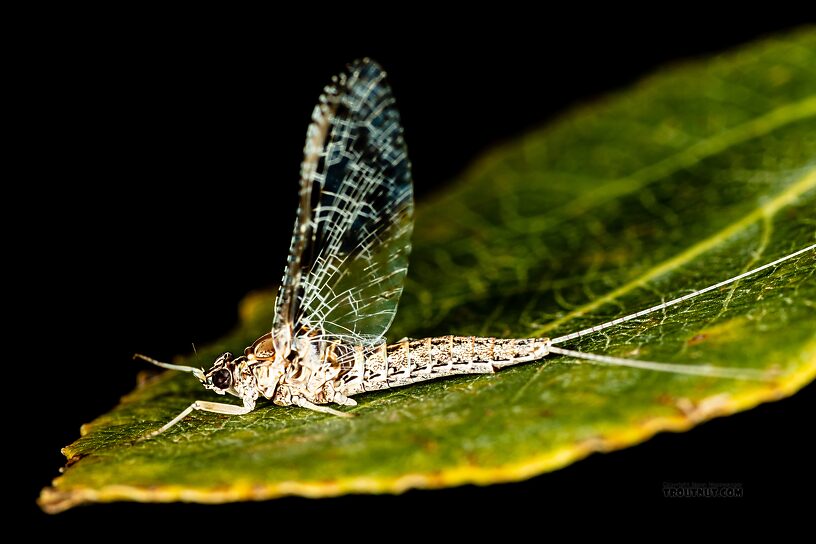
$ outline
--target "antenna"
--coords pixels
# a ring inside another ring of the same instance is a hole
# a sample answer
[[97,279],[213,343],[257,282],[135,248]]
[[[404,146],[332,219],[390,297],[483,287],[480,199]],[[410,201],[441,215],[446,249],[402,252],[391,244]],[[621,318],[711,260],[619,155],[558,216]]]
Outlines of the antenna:
[[177,365],[161,362],[147,356],[138,353],[133,356],[134,359],[142,359],[155,365],[166,369],[192,373],[196,377],[201,381],[205,381],[206,377],[203,369],[180,365]]

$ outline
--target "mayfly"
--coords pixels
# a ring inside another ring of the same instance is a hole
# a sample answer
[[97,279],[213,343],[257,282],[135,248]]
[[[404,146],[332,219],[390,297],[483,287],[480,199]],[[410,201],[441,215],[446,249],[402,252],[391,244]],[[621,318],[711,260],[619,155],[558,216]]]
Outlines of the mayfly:
[[209,370],[163,363],[141,355],[136,356],[164,368],[192,373],[208,390],[241,398],[242,406],[197,400],[168,423],[146,435],[151,438],[167,430],[195,410],[231,415],[245,414],[253,410],[260,396],[282,406],[292,405],[339,416],[350,415],[327,405],[355,406],[354,395],[455,375],[492,373],[510,366],[539,360],[554,353],[602,364],[733,379],[766,379],[758,370],[664,363],[620,358],[565,349],[561,344],[664,309],[755,274],[816,248],[815,244],[744,273],[667,302],[585,329],[552,339],[546,338],[503,339],[468,336],[444,336],[387,343],[384,336],[394,318],[407,270],[413,219],[413,196],[411,172],[399,116],[382,68],[370,59],[354,61],[324,89],[308,128],[301,171],[298,209],[287,262],[276,302],[272,329],[246,348],[242,357],[224,352]]

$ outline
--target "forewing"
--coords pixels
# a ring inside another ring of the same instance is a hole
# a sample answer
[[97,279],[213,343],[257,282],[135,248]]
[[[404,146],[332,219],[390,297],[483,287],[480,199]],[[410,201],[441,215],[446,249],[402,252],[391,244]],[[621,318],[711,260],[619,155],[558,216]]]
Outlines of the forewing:
[[292,336],[300,333],[302,327],[345,342],[374,344],[383,337],[394,317],[407,270],[413,217],[413,195],[410,168],[398,113],[383,71],[375,62],[366,59],[353,63],[326,88],[315,111],[307,134],[300,192],[300,205],[288,261],[278,298],[273,332],[277,348],[288,351]]

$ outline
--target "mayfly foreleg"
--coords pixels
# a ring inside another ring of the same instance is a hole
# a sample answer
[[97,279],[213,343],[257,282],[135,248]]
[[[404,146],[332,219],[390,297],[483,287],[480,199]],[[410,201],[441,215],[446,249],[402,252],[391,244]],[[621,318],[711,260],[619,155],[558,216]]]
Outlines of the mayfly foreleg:
[[178,423],[194,411],[201,411],[225,415],[243,415],[248,413],[254,409],[254,404],[245,404],[241,406],[223,403],[219,403],[208,401],[196,401],[189,406],[170,421],[158,429],[145,434],[141,439],[147,439],[152,438],[166,431]]

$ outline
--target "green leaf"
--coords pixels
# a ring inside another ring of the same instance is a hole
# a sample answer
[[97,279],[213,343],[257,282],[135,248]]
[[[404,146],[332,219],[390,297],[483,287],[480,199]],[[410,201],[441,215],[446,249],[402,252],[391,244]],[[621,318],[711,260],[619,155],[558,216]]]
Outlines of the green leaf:
[[[670,68],[628,90],[567,115],[555,123],[489,152],[443,193],[419,205],[409,283],[390,337],[457,334],[521,337],[564,334],[626,314],[736,275],[815,242],[816,216],[816,32],[813,28],[761,42],[709,60]],[[712,417],[728,414],[794,393],[816,375],[816,256],[812,250],[771,270],[683,304],[584,338],[565,347],[611,355],[677,363],[777,369],[774,382],[741,381],[591,365],[556,356],[487,376],[453,378],[359,397],[354,419],[339,418],[264,403],[248,416],[230,417],[197,413],[157,439],[133,443],[134,438],[166,422],[194,400],[210,397],[192,377],[170,372],[143,384],[114,410],[82,428],[82,438],[64,449],[71,465],[41,496],[41,507],[53,513],[83,502],[125,500],[217,502],[275,497],[286,494],[325,496],[353,492],[397,492],[410,488],[517,480],[564,466],[595,451],[606,451],[638,443],[663,430],[681,431]],[[226,349],[237,352],[270,327],[273,296],[259,293],[243,303],[240,329],[200,354],[206,360]]]

